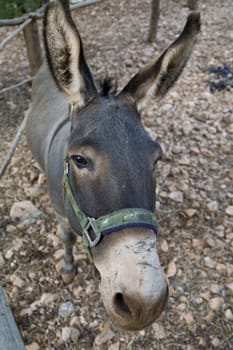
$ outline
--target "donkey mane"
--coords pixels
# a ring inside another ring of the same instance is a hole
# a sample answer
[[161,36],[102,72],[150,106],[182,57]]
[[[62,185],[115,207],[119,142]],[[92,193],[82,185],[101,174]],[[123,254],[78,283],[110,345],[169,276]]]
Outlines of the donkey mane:
[[98,94],[102,97],[106,97],[109,95],[115,95],[117,91],[117,84],[116,80],[113,77],[107,76],[104,78],[99,80],[97,84],[97,86]]

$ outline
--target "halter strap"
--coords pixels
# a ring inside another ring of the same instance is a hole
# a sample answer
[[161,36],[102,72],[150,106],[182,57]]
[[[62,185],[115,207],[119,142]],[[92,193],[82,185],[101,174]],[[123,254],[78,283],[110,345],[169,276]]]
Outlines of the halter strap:
[[74,213],[82,228],[84,241],[88,249],[92,248],[98,245],[102,237],[113,232],[118,231],[125,228],[138,227],[142,227],[153,230],[157,238],[158,234],[158,223],[156,218],[154,214],[150,211],[145,209],[137,208],[132,208],[115,211],[107,215],[102,216],[96,219],[88,216],[80,209],[75,199],[71,188],[69,182],[69,159],[65,159],[65,171],[63,177],[63,186],[64,194],[68,199],[74,212]]

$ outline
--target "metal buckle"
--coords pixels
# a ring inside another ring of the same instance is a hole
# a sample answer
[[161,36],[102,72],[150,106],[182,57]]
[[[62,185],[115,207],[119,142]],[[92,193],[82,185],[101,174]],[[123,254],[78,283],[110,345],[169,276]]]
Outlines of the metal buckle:
[[[88,247],[92,248],[96,246],[99,242],[101,238],[101,232],[97,234],[96,231],[95,224],[94,226],[95,219],[91,218],[88,217],[88,223],[86,225],[83,229],[83,233],[84,241],[85,239],[88,246]],[[92,240],[91,235],[90,237],[89,230],[92,229],[96,237]]]

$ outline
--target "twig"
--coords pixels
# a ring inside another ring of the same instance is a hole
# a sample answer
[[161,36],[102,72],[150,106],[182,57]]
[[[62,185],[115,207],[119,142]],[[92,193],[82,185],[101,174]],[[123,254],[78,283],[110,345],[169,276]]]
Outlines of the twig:
[[29,78],[28,78],[14,85],[8,87],[1,90],[0,89],[0,94],[2,94],[10,90],[14,89],[23,85],[27,83],[32,81],[33,78],[31,77]]
[[1,42],[0,47],[0,51],[2,51],[5,46],[22,30],[33,20],[30,18],[29,18],[22,24],[6,38]]
[[18,130],[12,142],[9,150],[6,157],[1,166],[0,171],[0,178],[3,176],[13,156],[18,143],[24,130],[26,126],[27,116],[27,112],[26,114],[18,129]]

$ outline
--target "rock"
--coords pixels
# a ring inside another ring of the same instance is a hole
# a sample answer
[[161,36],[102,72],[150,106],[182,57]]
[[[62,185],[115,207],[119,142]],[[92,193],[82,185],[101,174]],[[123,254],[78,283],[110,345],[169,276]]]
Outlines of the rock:
[[210,287],[210,289],[211,293],[215,294],[219,294],[220,290],[220,289],[219,285],[215,284],[212,284]]
[[196,297],[195,302],[197,305],[201,305],[203,303],[203,299],[201,298],[197,298]]
[[179,164],[182,165],[187,165],[185,166],[190,165],[190,161],[191,163],[190,158],[191,157],[185,156],[183,156],[183,157],[179,159]]
[[4,257],[3,256],[1,252],[0,253],[0,267],[2,267],[5,263]]
[[167,335],[164,327],[158,323],[153,323],[152,327],[154,332],[154,335],[156,339],[163,339],[167,337]]
[[47,237],[52,243],[55,248],[58,246],[61,241],[60,238],[55,235],[51,233],[50,232],[47,236]]
[[225,318],[228,320],[232,321],[233,319],[233,314],[231,310],[229,309],[228,308],[225,312]]
[[183,303],[178,304],[177,306],[177,310],[180,312],[184,312],[186,310],[187,306],[186,304],[182,302]]
[[161,243],[160,247],[163,252],[168,252],[169,248],[169,247],[167,242],[164,238]]
[[197,210],[196,209],[188,208],[190,209],[186,209],[185,212],[185,214],[189,217],[187,218],[192,218],[197,212]]
[[216,271],[220,274],[225,274],[227,269],[225,264],[217,264],[216,267]]
[[207,256],[207,257],[204,258],[204,260],[205,266],[206,266],[213,269],[216,267],[216,262],[211,259],[211,258]]
[[195,249],[196,248],[202,249],[203,245],[203,241],[199,239],[193,238],[192,241],[192,245]]
[[80,336],[80,334],[79,330],[73,327],[63,327],[62,330],[61,335],[63,342],[66,342],[70,340],[74,342],[77,342]]
[[110,328],[111,324],[110,321],[107,321],[104,326],[102,331],[101,332],[95,339],[94,343],[99,346],[107,342],[112,339],[115,335],[115,334]]
[[25,308],[20,311],[19,315],[21,318],[27,316],[31,316],[33,312],[33,309],[29,307],[30,308]]
[[16,232],[17,228],[13,225],[10,224],[6,226],[6,232],[11,233],[12,233]]
[[232,216],[233,216],[233,206],[228,206],[225,211],[227,215]]
[[41,188],[38,185],[34,187],[26,187],[24,190],[25,193],[27,197],[32,198],[30,199],[38,198],[42,193],[43,192]]
[[212,201],[208,203],[207,204],[207,208],[209,212],[214,212],[218,210],[218,202],[216,201]]
[[70,321],[70,327],[78,328],[80,325],[79,317],[78,316],[74,316]]
[[74,309],[74,308],[73,304],[69,301],[68,302],[62,303],[59,308],[58,313],[60,317],[65,318],[69,316],[73,313]]
[[226,286],[228,289],[229,293],[233,296],[233,282],[229,283],[227,283]]
[[10,280],[13,285],[13,286],[17,287],[21,289],[25,287],[26,284],[25,281],[24,281],[19,277],[16,275],[14,274],[10,276]]
[[26,201],[15,202],[12,207],[10,211],[10,216],[12,220],[18,220],[22,221],[33,218],[34,219],[38,218],[41,214],[41,212],[35,207],[31,201],[30,201],[24,200]]
[[120,342],[117,342],[112,344],[108,347],[108,350],[120,350]]
[[224,302],[224,299],[220,297],[217,297],[213,298],[209,300],[209,304],[210,308],[214,311],[219,311]]
[[14,253],[15,252],[11,249],[9,250],[5,253],[5,257],[8,261],[9,260],[13,257]]
[[58,296],[57,294],[47,293],[43,293],[40,299],[40,302],[42,306],[48,306],[54,304],[55,301],[57,300]]
[[61,260],[63,258],[64,254],[64,249],[60,249],[56,251],[53,255],[56,260]]
[[40,350],[41,349],[38,343],[34,342],[26,346],[26,350]]
[[215,348],[219,348],[220,342],[220,340],[219,339],[215,337],[215,338],[212,339],[211,343]]
[[176,265],[174,261],[172,261],[168,264],[168,268],[166,274],[166,275],[168,278],[173,277],[176,275],[177,271]]
[[190,326],[194,323],[194,320],[193,315],[191,311],[187,311],[189,312],[184,312],[182,315],[182,316],[185,320],[187,325]]
[[168,197],[174,201],[179,203],[183,203],[183,193],[180,191],[174,191],[170,193],[169,193]]
[[187,120],[185,121],[184,122],[182,126],[182,130],[184,135],[187,136],[191,133],[193,128],[192,129],[192,124]]

